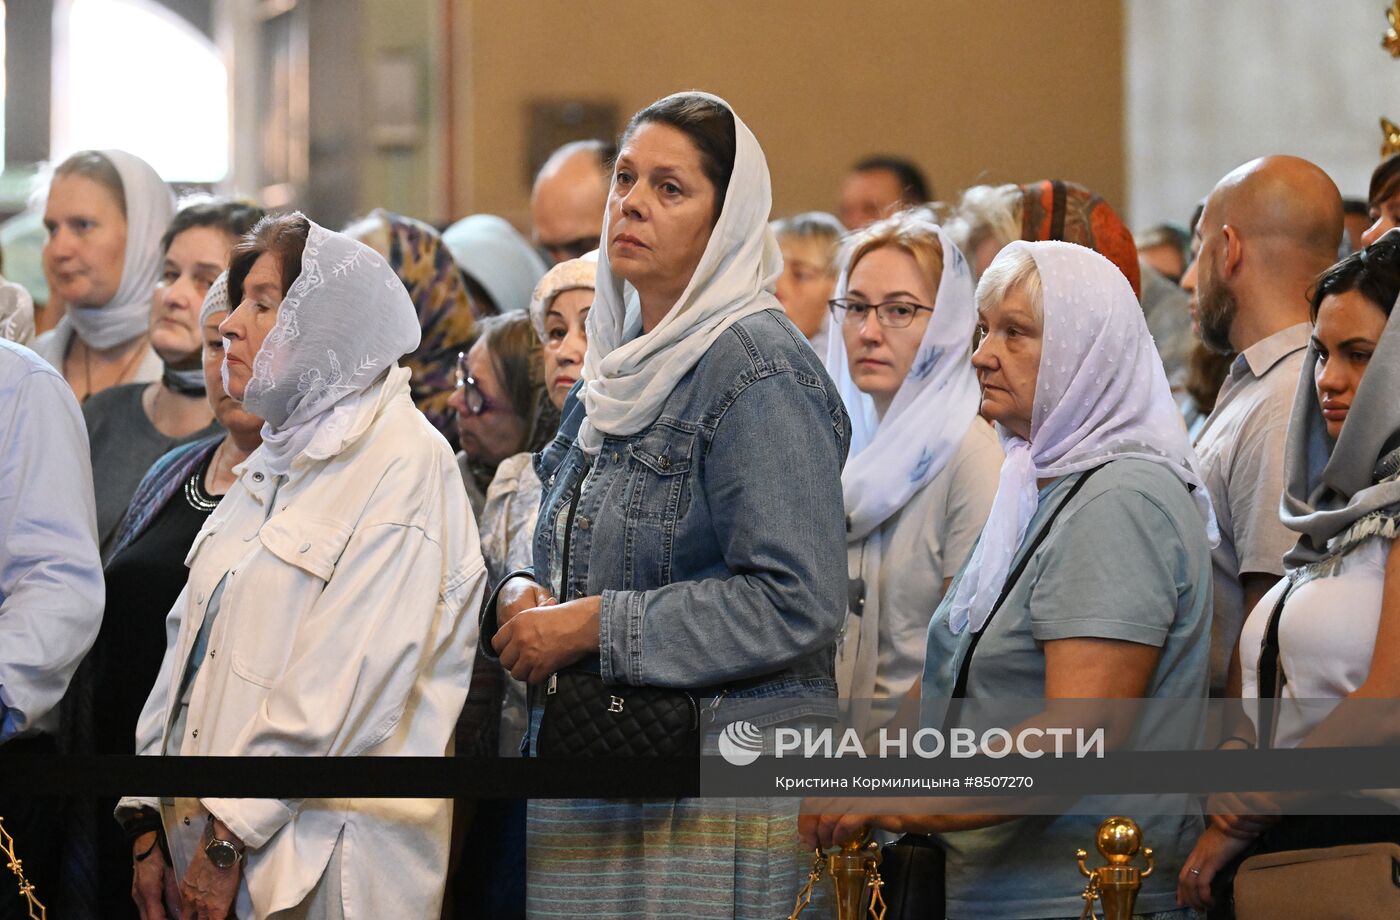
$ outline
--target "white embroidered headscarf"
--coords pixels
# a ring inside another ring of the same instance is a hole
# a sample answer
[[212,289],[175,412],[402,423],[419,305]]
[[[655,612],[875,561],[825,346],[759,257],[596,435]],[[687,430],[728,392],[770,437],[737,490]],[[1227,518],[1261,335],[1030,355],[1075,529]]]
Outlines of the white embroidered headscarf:
[[641,334],[640,304],[636,291],[611,271],[606,246],[614,214],[609,206],[602,233],[604,244],[599,253],[595,301],[587,321],[588,341],[580,396],[587,413],[577,441],[587,453],[596,454],[605,435],[623,437],[639,433],[654,422],[677,382],[698,363],[715,340],[734,322],[761,310],[782,308],[773,293],[783,265],[780,250],[768,222],[771,205],[771,185],[767,162],[756,138],[725,101],[705,93],[690,93],[718,102],[733,113],[737,153],[723,207],[706,248],[688,284],[672,309],[649,333]]
[[[380,380],[420,343],[420,328],[414,305],[401,281],[383,258],[371,248],[347,236],[327,230],[308,220],[310,227],[301,262],[301,271],[279,307],[276,323],[254,358],[252,376],[242,401],[246,410],[264,419],[262,451],[272,472],[284,475],[299,454],[322,460],[336,452],[365,400],[377,399]],[[390,377],[407,391],[407,370]],[[223,383],[228,384],[226,362]]]
[[1004,586],[1012,563],[1039,503],[1038,481],[1095,468],[1112,459],[1135,458],[1165,465],[1193,491],[1213,546],[1219,538],[1210,498],[1137,299],[1122,272],[1108,259],[1085,247],[1065,242],[1013,242],[998,255],[997,262],[1017,251],[1029,252],[1036,264],[1043,291],[1043,334],[1029,442],[997,426],[1005,452],[998,490],[986,524],[952,601],[948,627],[955,633],[982,628]]
[[[842,473],[848,541],[861,540],[907,503],[910,497],[938,474],[957,451],[977,413],[980,401],[979,386],[970,360],[976,321],[973,284],[970,269],[960,251],[934,223],[916,218],[918,228],[941,240],[943,267],[931,314],[913,364],[883,418],[878,418],[873,401],[855,385],[849,373],[848,354],[841,328],[832,328],[826,361],[852,421],[853,435],[850,457]],[[849,282],[849,264],[838,279],[836,297],[845,297]]]
[[149,326],[152,292],[158,280],[163,257],[159,242],[175,213],[175,198],[170,188],[145,160],[120,150],[97,151],[113,164],[121,180],[126,207],[127,234],[122,274],[117,291],[111,300],[99,307],[70,305],[63,322],[70,324],[84,343],[97,350],[110,348],[145,334]]

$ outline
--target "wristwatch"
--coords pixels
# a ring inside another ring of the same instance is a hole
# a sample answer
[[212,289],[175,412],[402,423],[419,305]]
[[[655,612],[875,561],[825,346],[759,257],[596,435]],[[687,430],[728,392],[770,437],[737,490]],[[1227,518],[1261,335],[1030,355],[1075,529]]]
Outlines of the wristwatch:
[[226,870],[235,866],[244,856],[245,846],[217,837],[214,833],[213,827],[215,818],[211,813],[206,824],[203,847],[205,854],[213,865],[218,869]]

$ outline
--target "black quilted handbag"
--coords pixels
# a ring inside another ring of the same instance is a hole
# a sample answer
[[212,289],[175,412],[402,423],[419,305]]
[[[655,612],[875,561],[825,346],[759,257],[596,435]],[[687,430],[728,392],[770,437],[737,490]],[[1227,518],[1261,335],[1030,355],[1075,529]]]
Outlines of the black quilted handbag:
[[544,757],[699,757],[701,736],[701,709],[694,695],[683,690],[644,686],[606,685],[598,673],[567,669],[552,675],[548,682],[541,721],[536,740],[536,755]]

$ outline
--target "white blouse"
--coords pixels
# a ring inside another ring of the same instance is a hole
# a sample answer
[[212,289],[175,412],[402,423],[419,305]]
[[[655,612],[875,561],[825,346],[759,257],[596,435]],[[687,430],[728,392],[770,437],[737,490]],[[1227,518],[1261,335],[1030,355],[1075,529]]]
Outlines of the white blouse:
[[[405,375],[395,371],[350,424],[339,453],[324,461],[298,456],[284,481],[267,470],[261,449],[235,470],[240,477],[200,531],[188,556],[189,580],[167,619],[168,650],[137,727],[138,754],[301,756],[445,756],[465,697],[473,663],[484,571],[477,533],[451,450],[410,401]],[[175,801],[177,814],[198,805],[221,820],[249,846],[236,907],[240,916],[262,916],[298,905],[315,886],[339,839],[343,847],[343,900],[346,916],[435,916],[442,895],[450,840],[451,803],[408,799],[207,799]],[[212,595],[222,580],[223,592],[183,720],[176,719],[181,681]],[[143,805],[160,808],[155,798],[123,798],[117,813]],[[167,827],[171,838],[186,836],[182,827]]]
[[[1386,562],[1393,541],[1375,536],[1343,555],[1337,573],[1308,581],[1295,588],[1286,601],[1279,625],[1280,655],[1285,682],[1282,691],[1283,706],[1274,746],[1295,747],[1314,728],[1324,713],[1316,706],[1287,707],[1286,701],[1342,699],[1361,686],[1369,674],[1379,624]],[[1282,580],[1269,591],[1250,614],[1243,629],[1239,646],[1245,699],[1258,697],[1258,659],[1267,624],[1287,582]]]

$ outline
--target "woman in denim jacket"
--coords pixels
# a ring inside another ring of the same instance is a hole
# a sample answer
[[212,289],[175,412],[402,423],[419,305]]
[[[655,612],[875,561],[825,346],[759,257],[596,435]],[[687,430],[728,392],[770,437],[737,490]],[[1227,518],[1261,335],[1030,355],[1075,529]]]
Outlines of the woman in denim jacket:
[[[845,543],[840,473],[848,445],[848,420],[828,375],[772,294],[782,261],[767,222],[771,196],[767,166],[756,139],[722,99],[685,92],[659,101],[635,114],[622,139],[605,220],[583,377],[564,406],[560,434],[536,459],[545,494],[535,535],[534,570],[507,577],[484,612],[484,637],[514,676],[538,685],[567,665],[595,667],[607,684],[730,691],[729,697],[834,698],[833,642],[845,605]],[[530,802],[528,887],[530,914],[567,913],[614,917],[685,916],[686,906],[704,916],[769,917],[785,913],[806,857],[795,842],[795,809],[779,816],[716,801],[574,801]],[[539,720],[535,710],[529,743],[533,751]]]

